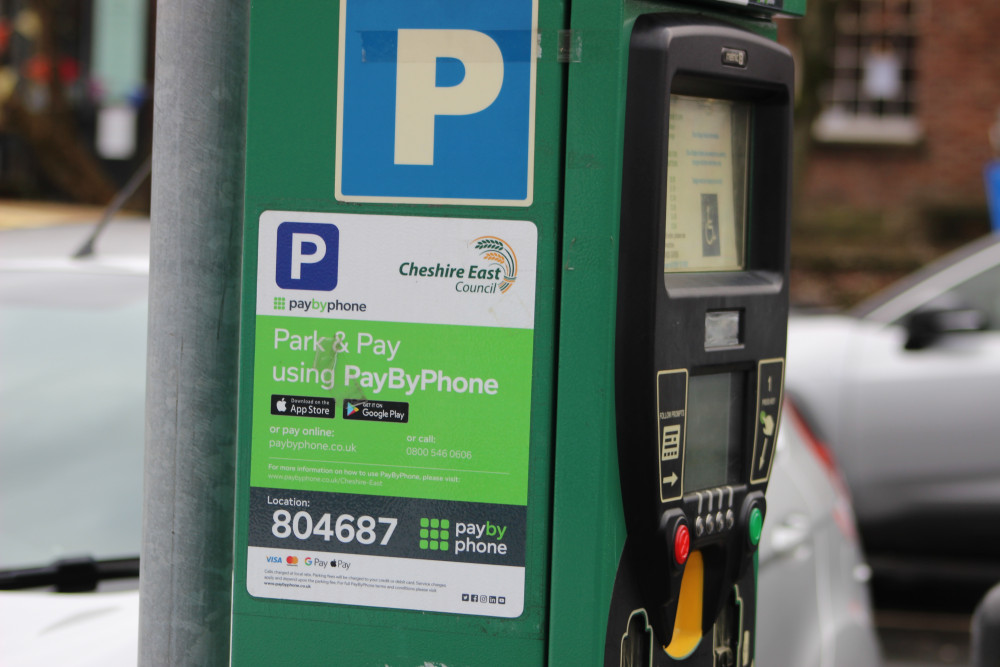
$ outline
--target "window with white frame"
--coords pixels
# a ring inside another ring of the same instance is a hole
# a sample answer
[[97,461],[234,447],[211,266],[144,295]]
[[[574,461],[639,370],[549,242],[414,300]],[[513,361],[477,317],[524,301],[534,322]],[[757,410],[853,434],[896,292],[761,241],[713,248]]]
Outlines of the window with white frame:
[[917,16],[920,0],[838,0],[835,17],[835,36],[830,80],[823,91],[824,109],[813,127],[814,136],[821,141],[912,144],[920,140],[921,132],[916,116],[916,73]]

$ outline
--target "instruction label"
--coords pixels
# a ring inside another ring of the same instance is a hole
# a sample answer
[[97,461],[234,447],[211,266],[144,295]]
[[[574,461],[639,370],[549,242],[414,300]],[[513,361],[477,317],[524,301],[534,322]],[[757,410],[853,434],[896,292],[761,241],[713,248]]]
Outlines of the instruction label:
[[267,211],[260,218],[258,256],[247,590],[258,597],[516,618],[523,612],[530,400],[537,234],[531,222]]

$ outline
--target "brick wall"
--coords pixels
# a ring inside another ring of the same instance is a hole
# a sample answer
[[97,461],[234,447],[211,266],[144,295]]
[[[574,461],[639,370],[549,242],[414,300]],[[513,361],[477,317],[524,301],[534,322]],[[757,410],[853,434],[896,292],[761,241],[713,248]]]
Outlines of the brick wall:
[[993,157],[987,134],[1000,111],[1000,58],[997,45],[1000,32],[1000,0],[923,0],[918,6],[919,40],[917,46],[917,115],[925,136],[918,146],[896,147],[853,146],[814,144],[805,172],[798,175],[808,205],[804,209],[809,215],[820,214],[826,207],[880,210],[889,218],[902,219],[907,226],[926,225],[934,210],[982,208],[983,232],[987,230],[982,172],[983,165]]

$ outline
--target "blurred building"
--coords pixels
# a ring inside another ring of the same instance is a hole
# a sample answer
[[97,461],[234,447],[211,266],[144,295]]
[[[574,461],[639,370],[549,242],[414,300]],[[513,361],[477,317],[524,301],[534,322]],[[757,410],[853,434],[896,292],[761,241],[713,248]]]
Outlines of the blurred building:
[[[796,26],[785,26],[792,49],[803,53],[803,39],[823,39],[823,67],[805,67],[806,75],[819,76],[817,113],[810,121],[807,156],[796,175],[798,189],[793,263],[801,269],[846,274],[860,284],[844,287],[833,301],[851,302],[954,245],[987,232],[990,228],[983,177],[984,166],[995,157],[989,135],[1000,114],[1000,60],[993,49],[1000,24],[1000,1],[991,0],[810,0],[811,19],[824,22],[810,33]],[[830,301],[814,295],[804,300]]]
[[0,0],[0,197],[42,199],[105,204],[149,155],[151,144],[151,110],[149,84],[151,74],[154,0],[84,0],[80,2],[59,2],[55,0]]
[[995,0],[839,0],[835,3],[833,44],[828,78],[820,88],[823,110],[812,125],[813,144],[800,187],[812,210],[851,209],[879,218],[893,229],[932,236],[985,232],[988,227],[982,167],[994,157],[988,136],[1000,113],[1000,60],[994,50],[1000,22],[1000,3]]

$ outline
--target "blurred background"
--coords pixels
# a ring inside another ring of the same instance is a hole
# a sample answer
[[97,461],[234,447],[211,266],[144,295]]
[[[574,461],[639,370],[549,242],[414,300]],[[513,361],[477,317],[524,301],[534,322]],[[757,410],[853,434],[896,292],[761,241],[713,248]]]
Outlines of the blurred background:
[[[151,152],[152,120],[151,93],[155,4],[152,0],[0,0],[0,226],[31,215],[38,201],[74,206],[106,206],[132,175],[138,171]],[[148,181],[126,202],[126,208],[148,213],[149,189]],[[68,215],[81,209],[56,207]]]
[[[1000,4],[992,0],[810,0],[805,20],[780,20],[780,40],[796,55],[798,74],[792,299],[797,306],[846,307],[947,251],[990,230],[983,168],[998,153],[989,136],[1000,139],[1000,59],[991,56],[995,28],[1000,24]],[[15,202],[42,201],[90,205],[106,205],[150,154],[152,126],[151,92],[155,14],[154,0],[0,0],[0,198],[9,218]],[[148,181],[126,203],[128,210],[149,211]]]
[[[1000,226],[992,222],[987,186],[1000,144],[1000,59],[992,56],[1000,8],[996,0],[809,0],[806,19],[779,21],[780,40],[795,54],[798,75],[795,136],[791,290],[793,307],[824,310],[848,308],[936,258]],[[143,174],[151,152],[155,0],[0,0],[0,228],[63,221],[93,221],[134,176]],[[983,590],[929,590],[875,580],[874,589],[880,635],[890,665],[968,664],[968,615]],[[149,214],[149,179],[124,203],[127,211]]]
[[781,41],[795,53],[799,79],[798,92],[792,260],[794,303],[826,306],[848,306],[944,252],[990,231],[990,219],[984,185],[984,168],[997,154],[989,136],[996,137],[1000,98],[1000,59],[991,56],[994,30],[1000,25],[1000,3],[990,0],[809,0],[805,20],[781,21]]

